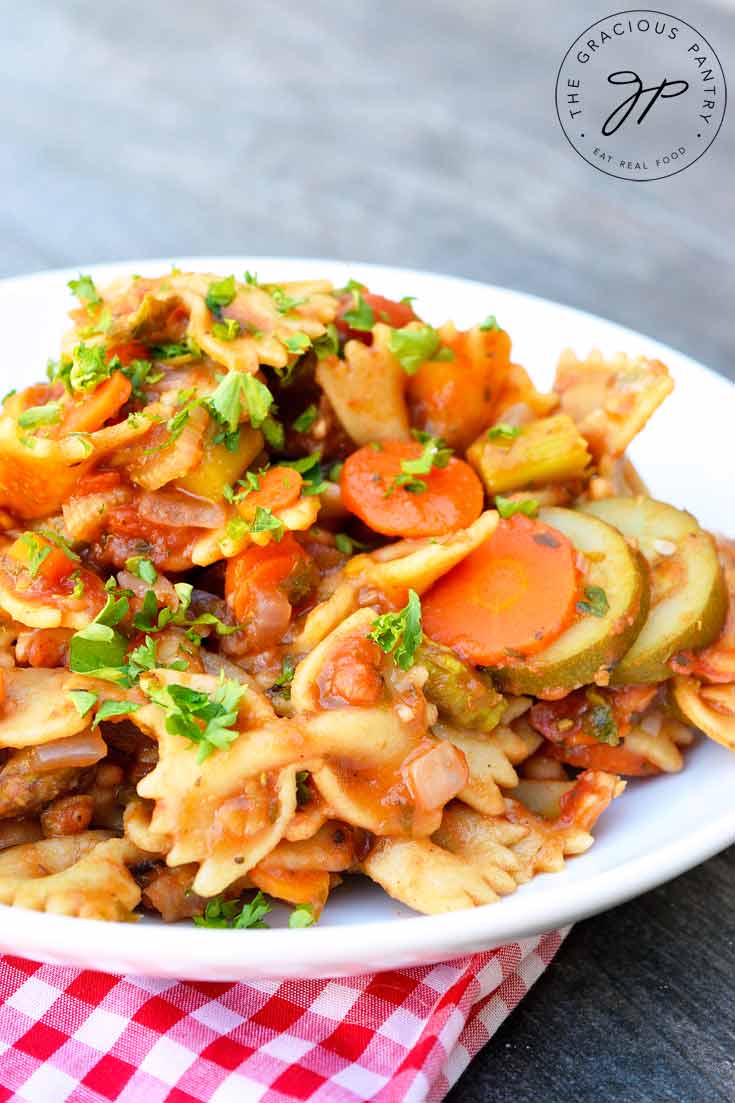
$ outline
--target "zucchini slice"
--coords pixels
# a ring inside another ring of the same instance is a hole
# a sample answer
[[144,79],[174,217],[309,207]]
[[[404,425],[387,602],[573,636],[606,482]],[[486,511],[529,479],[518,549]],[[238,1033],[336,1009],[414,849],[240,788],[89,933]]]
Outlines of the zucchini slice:
[[639,635],[613,673],[612,683],[623,684],[663,681],[673,676],[668,662],[680,650],[708,646],[718,635],[724,622],[727,608],[726,586],[713,538],[701,529],[692,514],[646,497],[617,497],[588,503],[580,507],[585,514],[592,515],[614,526],[639,550],[649,565],[651,598],[648,618]]
[[609,525],[593,517],[568,509],[552,507],[539,510],[539,518],[545,523],[563,533],[585,557],[584,589],[595,587],[604,591],[607,607],[599,616],[586,611],[547,648],[528,659],[511,659],[509,664],[492,670],[494,680],[501,690],[514,694],[545,694],[569,690],[591,683],[599,673],[611,670],[616,662],[627,652],[644,622],[648,611],[648,585],[646,567],[620,534]]

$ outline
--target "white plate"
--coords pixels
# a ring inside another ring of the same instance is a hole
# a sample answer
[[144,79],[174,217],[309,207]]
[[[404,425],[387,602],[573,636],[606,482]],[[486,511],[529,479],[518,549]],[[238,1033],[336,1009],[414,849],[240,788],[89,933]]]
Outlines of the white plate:
[[[686,870],[735,841],[735,756],[704,738],[688,755],[683,773],[633,783],[601,820],[592,850],[569,861],[563,873],[541,876],[498,904],[438,917],[418,917],[360,878],[351,878],[335,892],[318,926],[307,930],[204,931],[184,923],[170,928],[153,922],[118,926],[0,907],[0,950],[64,964],[124,972],[211,980],[334,976],[437,961],[488,948],[578,920],[622,902]],[[694,361],[650,339],[590,315],[514,291],[444,276],[368,265],[278,258],[196,258],[177,261],[182,267],[224,273],[254,270],[265,280],[329,277],[339,286],[351,276],[390,296],[417,295],[419,313],[435,323],[450,317],[463,328],[493,312],[513,337],[514,354],[542,387],[550,385],[558,352],[566,345],[585,355],[591,347],[661,357],[674,373],[676,389],[630,452],[656,496],[693,511],[705,526],[730,530],[733,536],[732,437],[735,420],[735,388]],[[0,282],[0,324],[5,346],[0,372],[5,389],[42,378],[47,357],[56,355],[70,302],[65,281],[77,272],[56,271]],[[140,261],[87,268],[99,283],[125,271],[152,275],[168,269],[169,261]]]

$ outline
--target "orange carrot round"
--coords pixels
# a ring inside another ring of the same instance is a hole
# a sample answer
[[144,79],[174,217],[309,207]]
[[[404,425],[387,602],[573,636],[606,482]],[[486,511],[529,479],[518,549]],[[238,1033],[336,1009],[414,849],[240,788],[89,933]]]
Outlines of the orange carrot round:
[[422,600],[423,624],[428,636],[454,649],[461,657],[480,665],[500,665],[518,657],[530,656],[548,646],[574,619],[579,586],[574,547],[564,535],[539,521],[517,515],[506,521],[501,521],[492,536],[431,588]]
[[303,481],[298,471],[290,467],[274,466],[258,477],[259,485],[258,490],[253,490],[237,503],[237,508],[242,516],[249,519],[255,516],[257,508],[268,509],[272,511],[286,508],[294,504],[299,498]]
[[132,390],[131,381],[119,371],[115,371],[92,392],[76,400],[66,410],[61,431],[62,435],[75,432],[92,432],[100,428],[111,418],[116,415],[129,398]]
[[341,474],[342,495],[345,506],[373,530],[384,535],[407,537],[425,537],[439,535],[466,527],[481,514],[483,506],[483,493],[480,481],[469,465],[453,457],[445,467],[432,467],[430,471],[415,476],[417,489],[412,490],[396,481],[404,475],[403,461],[416,461],[423,453],[420,443],[394,441],[375,446],[367,445],[352,453],[345,462]]
[[244,621],[248,616],[258,594],[281,590],[296,601],[309,586],[312,562],[310,556],[289,533],[278,543],[271,543],[265,546],[252,546],[228,561],[225,582],[225,596],[239,621]]

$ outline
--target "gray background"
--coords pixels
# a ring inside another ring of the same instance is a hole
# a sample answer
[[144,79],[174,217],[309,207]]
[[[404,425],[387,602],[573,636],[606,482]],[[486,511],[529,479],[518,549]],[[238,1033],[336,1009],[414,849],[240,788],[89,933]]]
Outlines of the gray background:
[[[587,25],[616,9],[612,1],[410,0],[307,4],[235,2],[36,0],[23,4],[0,0],[3,38],[0,114],[1,274],[130,257],[228,253],[314,255],[425,267],[506,284],[586,308],[665,340],[733,378],[731,331],[735,285],[731,271],[735,130],[730,117],[709,153],[688,171],[661,182],[638,184],[610,179],[574,155],[558,127],[554,105],[555,72],[568,46]],[[574,929],[552,968],[461,1080],[451,1099],[554,1103],[609,1099],[651,1103],[731,1099],[735,1090],[732,911],[735,853],[731,851],[668,886]],[[729,3],[671,2],[674,12],[696,25],[716,47],[726,73],[735,74],[735,16]]]

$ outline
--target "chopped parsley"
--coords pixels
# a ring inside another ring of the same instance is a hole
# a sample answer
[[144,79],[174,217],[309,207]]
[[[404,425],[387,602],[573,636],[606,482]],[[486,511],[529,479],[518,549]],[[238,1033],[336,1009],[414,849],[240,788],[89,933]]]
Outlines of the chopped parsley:
[[252,521],[248,522],[248,531],[253,533],[268,532],[273,533],[273,539],[278,543],[282,538],[285,531],[285,526],[283,522],[273,514],[273,512],[269,509],[258,506]]
[[78,278],[68,281],[67,286],[80,302],[86,305],[88,313],[91,313],[94,308],[102,303],[102,299],[99,295],[93,280],[89,275],[80,274]]
[[[258,474],[248,471],[243,478],[236,481],[235,486],[226,483],[223,489],[223,498],[232,505],[244,499],[253,491],[260,489],[260,480]],[[241,487],[237,491],[235,487]]]
[[338,333],[334,324],[330,323],[326,327],[326,332],[322,336],[315,339],[312,344],[318,360],[322,360],[338,353],[339,346]]
[[293,679],[295,671],[294,659],[290,656],[285,656],[282,662],[282,666],[281,673],[274,682],[272,688],[285,688],[289,687]]
[[605,590],[598,586],[586,586],[584,592],[585,600],[577,602],[576,608],[578,612],[602,618],[606,615],[609,609],[609,604]]
[[68,695],[72,701],[80,717],[86,716],[96,704],[98,699],[98,694],[85,690],[80,689],[76,690],[70,690]]
[[33,429],[44,425],[57,424],[61,419],[61,408],[59,402],[51,401],[44,405],[28,408],[21,413],[18,418],[18,425],[22,428],[28,428]]
[[375,323],[375,317],[373,309],[365,300],[362,293],[362,285],[354,285],[352,280],[348,286],[353,295],[353,306],[348,310],[343,312],[342,317],[352,330],[363,332],[371,331]]
[[280,313],[285,315],[306,301],[304,298],[297,299],[290,296],[280,286],[274,285],[267,289],[277,308]]
[[500,495],[495,495],[495,506],[501,518],[508,519],[517,514],[522,514],[528,517],[533,518],[538,513],[539,505],[538,501],[532,498],[517,500],[508,498]]
[[397,613],[388,613],[378,616],[373,623],[372,631],[367,635],[387,654],[391,654],[396,664],[403,670],[408,670],[413,664],[416,652],[423,638],[421,616],[421,604],[417,593],[413,590],[409,590],[407,605]]
[[174,587],[179,599],[179,606],[175,611],[167,606],[159,607],[154,591],[150,590],[146,591],[140,611],[133,617],[133,625],[137,630],[155,634],[170,625],[186,628],[190,632],[197,627],[214,625],[218,635],[227,635],[239,630],[239,626],[226,624],[213,614],[205,612],[190,620],[186,616],[190,606],[193,587],[187,583],[176,583]]
[[613,746],[618,745],[621,740],[611,707],[602,694],[590,688],[586,694],[587,699],[592,707],[584,713],[582,720],[584,730],[599,742]]
[[305,928],[314,924],[315,920],[314,912],[312,906],[308,904],[299,904],[293,910],[289,918],[288,925],[290,929],[294,929]]
[[90,675],[123,684],[129,683],[129,679],[125,664],[125,657],[129,645],[127,638],[114,629],[129,612],[129,602],[126,596],[117,597],[108,592],[106,604],[90,624],[73,635],[70,642],[69,665],[72,672]]
[[44,538],[53,544],[63,552],[67,558],[80,563],[80,556],[72,549],[67,541],[53,529],[43,529],[39,532]]
[[339,481],[344,464],[343,461],[337,461],[329,468],[328,477],[331,481],[335,482]]
[[137,398],[145,398],[145,388],[162,380],[165,373],[159,370],[155,370],[152,362],[148,360],[134,359],[127,365],[121,366],[122,373],[130,380],[132,387],[132,397]]
[[489,332],[498,331],[502,328],[498,324],[495,315],[488,315],[484,321],[480,324],[479,329],[484,332]]
[[239,320],[228,318],[221,321],[216,321],[212,327],[212,333],[215,338],[222,341],[229,342],[234,340],[240,335],[241,327]]
[[296,460],[279,460],[279,466],[290,467],[302,474],[303,480],[302,493],[307,496],[324,493],[328,487],[322,476],[321,449]]
[[246,412],[253,428],[261,428],[268,417],[273,401],[273,396],[265,385],[248,372],[230,371],[222,378],[217,387],[206,399],[208,408],[217,421],[226,427],[228,433],[235,433],[238,428],[244,412]]
[[292,422],[292,427],[299,432],[306,432],[310,429],[317,417],[318,413],[316,405],[312,403]]
[[388,348],[398,361],[402,369],[409,375],[414,375],[425,361],[445,361],[454,359],[453,350],[441,346],[440,334],[432,327],[424,324],[411,323],[401,329],[392,329],[388,342]]
[[26,532],[18,539],[25,549],[26,559],[24,565],[30,574],[32,578],[36,577],[43,563],[52,551],[48,544],[34,533],[30,532]]
[[158,576],[155,566],[151,560],[142,556],[129,557],[125,562],[125,569],[143,581],[151,585],[156,583]]
[[214,929],[262,929],[268,927],[263,918],[271,912],[272,908],[260,890],[249,903],[241,906],[239,900],[225,900],[221,896],[208,901],[201,917],[194,917],[195,926]]
[[214,281],[209,284],[205,300],[206,304],[210,311],[219,316],[222,308],[228,306],[234,299],[236,295],[236,288],[234,274],[217,281]]
[[102,345],[86,345],[82,342],[73,349],[72,360],[68,375],[69,384],[72,390],[92,390],[111,375],[112,371],[120,365],[117,356],[108,361],[106,359],[106,348]]
[[200,348],[196,341],[191,337],[186,337],[183,341],[156,346],[150,350],[155,359],[160,360],[166,360],[177,359],[184,356],[188,356],[201,357],[202,353]]
[[238,737],[239,731],[234,726],[237,721],[239,705],[246,690],[245,686],[222,675],[218,685],[211,695],[179,684],[173,683],[163,686],[149,683],[143,687],[150,700],[161,707],[166,713],[165,725],[168,732],[186,738],[198,747],[197,761],[201,763],[216,749],[225,750]]
[[140,705],[134,702],[118,700],[108,700],[103,702],[96,714],[96,723],[97,725],[109,718],[129,714],[137,711]]
[[487,432],[487,436],[489,440],[498,440],[511,441],[517,438],[521,431],[519,427],[510,425],[506,423],[499,423],[490,428]]
[[394,478],[386,492],[386,497],[390,496],[398,486],[411,493],[424,493],[428,488],[427,482],[417,476],[429,474],[433,467],[446,468],[452,455],[452,451],[441,438],[434,437],[417,430],[414,435],[422,442],[424,446],[419,457],[413,460],[402,460],[401,465],[401,474]]
[[283,343],[289,352],[297,356],[303,355],[312,345],[311,339],[304,333],[299,331],[283,339]]
[[285,432],[282,424],[270,415],[265,418],[260,427],[266,442],[273,450],[280,450],[283,448],[285,441]]

